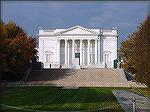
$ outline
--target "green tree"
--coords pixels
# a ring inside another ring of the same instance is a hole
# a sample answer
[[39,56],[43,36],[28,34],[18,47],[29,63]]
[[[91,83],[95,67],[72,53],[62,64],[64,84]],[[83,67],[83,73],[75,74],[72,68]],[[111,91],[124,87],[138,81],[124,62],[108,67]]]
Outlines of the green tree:
[[135,73],[135,79],[139,82],[147,84],[149,87],[150,85],[150,15],[148,15],[148,16],[144,22],[140,24],[136,31],[131,35],[130,35],[126,41],[122,42],[121,48],[121,52],[125,65],[124,63],[124,68],[133,73]]
[[0,46],[1,44],[0,53],[0,58],[1,56],[0,63],[1,61],[0,67],[2,79],[13,80],[13,79],[17,80],[21,78],[23,75],[25,71],[30,65],[30,60],[35,56],[36,52],[35,47],[36,47],[36,43],[35,39],[30,36],[29,36],[24,32],[22,28],[16,25],[15,23],[11,22],[11,21],[6,24],[4,24],[1,20],[1,35]]

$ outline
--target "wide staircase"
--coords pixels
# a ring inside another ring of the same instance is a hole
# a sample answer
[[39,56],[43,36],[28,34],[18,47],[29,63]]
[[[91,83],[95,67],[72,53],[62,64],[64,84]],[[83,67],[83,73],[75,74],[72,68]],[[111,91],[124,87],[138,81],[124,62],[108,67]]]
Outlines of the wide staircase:
[[34,84],[48,84],[58,86],[66,86],[83,87],[129,87],[129,85],[124,73],[122,69],[106,69],[104,68],[100,69],[96,69],[90,68],[92,69],[81,69],[77,70],[69,69],[52,69],[34,70],[32,71],[28,79],[28,81]]

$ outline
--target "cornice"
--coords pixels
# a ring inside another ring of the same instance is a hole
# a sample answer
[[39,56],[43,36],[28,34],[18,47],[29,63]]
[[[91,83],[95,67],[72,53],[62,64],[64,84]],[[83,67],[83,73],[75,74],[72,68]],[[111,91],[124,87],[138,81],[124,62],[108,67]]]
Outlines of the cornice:
[[56,35],[52,35],[46,34],[44,35],[43,33],[42,35],[38,35],[38,37],[55,37],[68,36],[97,36],[99,35],[89,34],[68,34]]
[[66,32],[69,31],[73,30],[74,29],[79,28],[83,30],[87,31],[91,33],[93,33],[93,35],[98,35],[100,34],[96,32],[86,28],[76,25],[76,26],[69,28],[59,32],[58,32],[53,35],[61,35]]

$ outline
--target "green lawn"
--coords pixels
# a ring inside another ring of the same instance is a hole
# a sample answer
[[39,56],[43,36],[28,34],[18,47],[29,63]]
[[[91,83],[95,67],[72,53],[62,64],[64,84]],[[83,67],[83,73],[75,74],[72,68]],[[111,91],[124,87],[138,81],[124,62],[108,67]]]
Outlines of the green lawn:
[[[67,89],[63,89],[60,87],[20,87],[14,88],[16,87],[12,88],[4,88],[2,92],[1,99],[1,103],[7,105],[23,108],[29,109],[44,110],[62,110],[66,111],[73,110],[91,110],[105,107],[114,106],[119,104],[116,99],[114,95],[112,94],[111,90],[116,89],[127,89],[125,88],[95,88],[97,87],[89,88]],[[119,105],[119,107],[108,109],[104,109],[100,111],[104,112],[109,112],[107,111],[114,112],[123,112],[122,108]],[[14,109],[2,108],[4,111],[9,112],[15,112],[18,110]]]

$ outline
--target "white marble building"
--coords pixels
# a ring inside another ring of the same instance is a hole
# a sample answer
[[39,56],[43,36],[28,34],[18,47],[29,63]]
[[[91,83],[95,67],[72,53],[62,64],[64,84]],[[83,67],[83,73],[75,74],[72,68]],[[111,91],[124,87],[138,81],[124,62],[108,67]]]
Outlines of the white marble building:
[[79,26],[75,26],[70,28],[66,29],[46,30],[40,29],[38,34],[39,40],[39,50],[38,48],[39,54],[39,61],[43,63],[44,63],[44,68],[59,68],[61,64],[62,69],[63,68],[113,68],[114,60],[117,59],[117,44],[118,34],[116,29],[109,30],[95,29],[89,29]]

